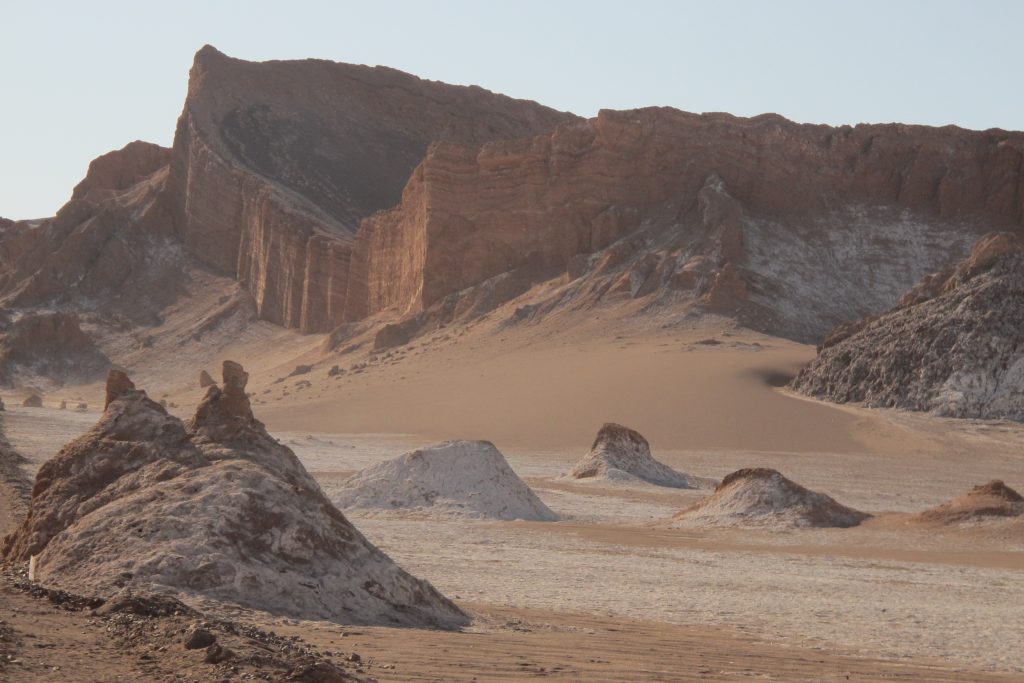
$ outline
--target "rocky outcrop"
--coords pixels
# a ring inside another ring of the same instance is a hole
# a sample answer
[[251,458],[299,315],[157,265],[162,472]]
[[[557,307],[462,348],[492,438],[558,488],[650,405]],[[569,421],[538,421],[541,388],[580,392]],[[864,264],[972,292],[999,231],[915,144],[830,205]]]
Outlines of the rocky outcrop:
[[91,195],[93,199],[109,196],[113,194],[133,187],[166,166],[170,160],[170,150],[161,146],[142,141],[134,141],[119,150],[112,151],[96,158],[90,163],[86,177],[72,191],[72,200],[81,199]]
[[23,400],[22,405],[23,407],[27,407],[38,408],[43,406],[43,400],[38,394],[32,393]]
[[596,479],[622,481],[641,481],[661,486],[680,488],[696,488],[710,483],[710,481],[681,473],[656,460],[651,454],[649,443],[640,433],[617,424],[607,423],[602,426],[590,450],[568,475],[572,479]]
[[401,317],[414,314],[495,276],[532,264],[569,273],[572,281],[609,267],[587,268],[578,257],[598,253],[624,237],[636,235],[640,242],[616,257],[619,281],[604,284],[599,296],[620,293],[635,297],[681,289],[712,310],[738,312],[759,327],[803,338],[816,336],[854,311],[873,314],[891,304],[916,278],[964,252],[986,225],[1020,226],[1024,220],[1021,165],[1024,135],[999,131],[978,132],[897,125],[844,127],[798,125],[771,114],[747,120],[723,114],[693,115],[666,108],[621,112],[603,111],[594,120],[563,123],[552,133],[533,138],[471,146],[448,143],[434,145],[407,185],[400,204],[363,222],[353,255],[346,317],[353,320],[388,309]]
[[514,472],[504,457],[492,443],[484,441],[450,441],[414,451],[362,470],[345,482],[331,497],[338,506],[350,514],[365,516],[406,515],[441,518],[553,521],[559,519]]
[[916,521],[946,525],[984,522],[1024,516],[1024,497],[1000,480],[994,480],[985,484],[976,486],[962,496],[923,512],[916,516]]
[[99,379],[111,363],[97,346],[91,336],[81,329],[78,316],[72,313],[58,312],[23,316],[12,323],[0,339],[0,385],[10,387],[43,379],[59,384],[67,382],[85,382]]
[[371,544],[331,504],[292,452],[272,438],[252,415],[245,397],[245,374],[239,365],[225,362],[223,386],[211,386],[192,420],[186,425],[151,400],[123,374],[112,370],[107,387],[107,406],[97,425],[41,467],[32,490],[31,509],[25,521],[3,541],[4,558],[21,563],[36,556],[36,580],[48,586],[109,598],[126,588],[219,599],[298,618],[323,618],[342,622],[418,626],[456,626],[467,620],[460,610],[425,582],[408,575]]
[[662,307],[723,313],[768,332],[814,342],[836,324],[885,311],[918,278],[964,256],[983,230],[1021,230],[1024,220],[1024,134],[899,125],[823,126],[797,124],[772,114],[742,119],[725,114],[692,114],[664,108],[601,112],[589,120],[479,89],[427,81],[390,69],[307,60],[254,63],[233,59],[208,46],[197,52],[172,151],[138,141],[96,160],[66,206],[52,220],[0,223],[0,304],[16,307],[83,307],[106,317],[123,316],[133,323],[157,324],[160,311],[184,291],[188,267],[197,263],[243,282],[259,318],[307,332],[324,332],[371,317],[374,324],[399,324],[382,344],[441,324],[478,317],[546,282],[550,298],[527,303],[534,318],[562,306],[627,305],[630,311]]
[[677,514],[672,523],[676,526],[726,526],[788,528],[817,527],[852,527],[869,518],[868,514],[843,506],[827,495],[809,490],[788,479],[775,470],[764,468],[740,469],[725,477],[712,495]]
[[151,325],[159,320],[159,311],[172,302],[181,290],[185,257],[174,231],[164,192],[167,170],[166,165],[150,173],[151,165],[167,158],[168,150],[144,143],[133,143],[122,150],[103,156],[90,167],[90,173],[75,190],[75,196],[51,219],[15,222],[0,235],[0,305],[15,308],[77,309],[122,325],[126,322]]
[[210,374],[204,369],[200,371],[199,377],[198,381],[200,388],[206,388],[215,384],[215,382]]
[[448,140],[469,144],[534,135],[575,117],[527,101],[515,100],[482,90],[426,81],[394,70],[312,60],[256,63],[233,59],[208,46],[198,52],[190,76],[189,91],[175,138],[170,180],[178,231],[188,251],[204,262],[247,283],[262,318],[308,331],[328,331],[343,320],[351,244],[362,218],[396,204],[411,173],[433,141]]
[[815,359],[798,376],[791,385],[799,392],[837,402],[862,402],[868,405],[930,411],[944,416],[1024,419],[1024,243],[1011,233],[994,233],[980,240],[970,256],[961,263],[922,280],[889,312],[830,335]]

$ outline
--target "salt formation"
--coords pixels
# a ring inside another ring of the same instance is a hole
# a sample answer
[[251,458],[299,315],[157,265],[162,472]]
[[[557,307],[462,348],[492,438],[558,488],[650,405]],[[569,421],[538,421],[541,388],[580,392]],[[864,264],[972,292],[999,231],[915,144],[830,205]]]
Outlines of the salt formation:
[[916,517],[920,521],[953,525],[966,522],[992,521],[998,519],[1024,516],[1024,497],[1001,481],[994,480],[982,485],[976,486],[962,496],[926,511]]
[[56,588],[108,598],[125,587],[218,599],[297,618],[323,618],[349,623],[455,627],[468,621],[459,609],[427,583],[409,575],[363,537],[329,501],[293,453],[270,436],[252,414],[245,390],[247,375],[238,363],[224,362],[222,387],[211,385],[189,424],[171,416],[118,370],[108,373],[106,411],[91,431],[67,445],[40,469],[32,492],[31,509],[25,521],[3,541],[3,556],[10,561],[26,562],[36,555],[38,581]]
[[481,519],[553,521],[559,519],[514,472],[498,449],[488,441],[449,441],[408,453],[362,470],[345,482],[334,500],[345,512],[367,516],[392,513]]
[[677,514],[673,526],[746,526],[799,528],[806,527],[853,527],[871,515],[841,505],[827,495],[809,490],[788,479],[773,469],[752,468],[738,470],[725,477],[712,495]]
[[697,488],[714,484],[711,480],[691,476],[677,471],[654,459],[648,441],[636,431],[614,423],[606,423],[601,427],[589,453],[569,472],[569,477],[576,479],[601,479],[625,481],[639,480],[661,486],[680,488]]
[[926,278],[905,295],[898,306],[884,315],[837,328],[823,343],[818,355],[797,377],[792,386],[802,393],[838,402],[861,402],[874,406],[930,411],[943,416],[995,419],[1002,418],[1024,421],[1024,243],[1012,233],[991,233],[980,240],[967,260]]

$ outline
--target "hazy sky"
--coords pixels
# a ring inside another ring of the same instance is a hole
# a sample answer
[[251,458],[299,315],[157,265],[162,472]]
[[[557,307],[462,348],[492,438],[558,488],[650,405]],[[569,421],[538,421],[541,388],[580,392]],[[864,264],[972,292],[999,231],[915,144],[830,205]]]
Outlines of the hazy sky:
[[291,1],[54,2],[0,1],[0,216],[23,218],[51,215],[61,206],[93,157],[138,138],[169,145],[182,104],[193,53],[206,42],[233,56],[255,60],[313,57],[394,67],[428,78],[483,87],[589,116],[604,108],[668,105],[691,111],[727,111],[744,116],[773,111],[802,122],[846,123],[895,121],[976,128],[1024,129],[1024,3],[1018,0],[841,2],[815,1],[698,2],[481,0],[477,2]]

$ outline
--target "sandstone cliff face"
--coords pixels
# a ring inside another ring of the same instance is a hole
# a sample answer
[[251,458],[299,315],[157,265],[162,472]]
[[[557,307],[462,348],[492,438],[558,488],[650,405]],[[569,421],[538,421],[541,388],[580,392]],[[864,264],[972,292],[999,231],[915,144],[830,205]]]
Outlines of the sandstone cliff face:
[[1024,420],[1024,243],[1011,233],[996,233],[981,239],[969,258],[958,265],[922,280],[894,309],[878,317],[845,327],[829,336],[818,355],[797,377],[792,386],[802,393],[838,402],[863,402],[869,405],[929,411],[945,416]]
[[800,125],[770,114],[750,119],[656,108],[600,114],[591,121],[478,89],[426,81],[389,69],[316,61],[248,63],[205,47],[197,53],[172,151],[139,141],[97,159],[58,216],[39,222],[0,222],[0,304],[12,309],[40,307],[109,310],[133,323],[152,324],[183,289],[182,269],[197,263],[243,282],[260,318],[310,333],[376,316],[402,333],[384,338],[411,338],[424,326],[477,317],[545,282],[563,284],[550,298],[519,307],[525,317],[544,315],[560,307],[637,302],[630,311],[658,306],[719,312],[771,333],[814,342],[836,324],[885,311],[919,278],[965,256],[977,236],[994,228],[1020,232],[1024,223],[1024,134],[894,125],[843,127]]
[[[733,310],[749,305],[751,316],[769,330],[811,339],[842,319],[888,305],[920,275],[965,252],[978,233],[996,225],[1019,229],[1024,219],[1024,135],[999,131],[977,132],[896,125],[845,127],[799,125],[771,115],[746,120],[722,114],[694,115],[664,108],[623,112],[603,111],[595,120],[564,123],[549,135],[473,146],[444,143],[434,145],[407,185],[401,205],[364,220],[353,256],[347,317],[352,319],[390,309],[401,315],[418,313],[454,293],[531,264],[585,275],[594,264],[576,264],[575,257],[596,252],[633,233],[645,240],[631,254],[609,256],[628,272],[618,288],[634,295],[662,290],[664,285],[693,290],[710,309]],[[838,305],[819,300],[823,288]],[[870,272],[875,282],[855,282]]]
[[251,63],[229,58],[208,46],[198,52],[191,74],[189,92],[176,134],[169,183],[175,211],[175,225],[187,250],[200,260],[249,284],[261,318],[310,332],[330,330],[344,318],[351,244],[362,218],[397,203],[408,178],[432,141],[449,139],[469,144],[538,134],[574,117],[530,102],[515,100],[482,90],[425,81],[394,70],[317,61]]

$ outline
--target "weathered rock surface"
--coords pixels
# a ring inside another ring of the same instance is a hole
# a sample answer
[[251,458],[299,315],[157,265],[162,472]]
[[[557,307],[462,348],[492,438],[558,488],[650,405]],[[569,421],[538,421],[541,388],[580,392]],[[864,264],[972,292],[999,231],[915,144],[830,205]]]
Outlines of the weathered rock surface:
[[827,495],[809,490],[788,479],[775,470],[765,468],[740,469],[725,477],[712,495],[677,514],[673,521],[675,526],[737,526],[787,528],[810,527],[852,527],[869,518],[868,514],[843,506]]
[[994,480],[985,484],[976,486],[962,496],[948,502],[925,511],[916,517],[919,521],[949,525],[997,520],[1007,518],[1024,516],[1024,497],[1000,480]]
[[[353,252],[346,318],[352,320],[383,311],[409,317],[496,276],[531,265],[580,280],[569,293],[589,302],[612,296],[645,297],[676,301],[680,290],[713,311],[739,312],[751,325],[810,340],[838,322],[889,307],[918,277],[964,254],[980,233],[995,224],[1020,229],[1024,216],[1020,159],[1024,158],[1024,135],[895,125],[840,127],[799,125],[773,115],[744,119],[722,114],[696,115],[656,108],[623,112],[603,111],[593,120],[562,123],[554,132],[531,138],[470,146],[447,142],[433,145],[410,179],[399,205],[363,221]],[[598,254],[628,237],[634,244],[617,252],[613,265],[581,262],[581,255]]]
[[215,384],[215,382],[211,376],[206,370],[201,370],[199,376],[198,380],[200,388],[206,388]]
[[107,196],[133,187],[166,166],[170,160],[170,150],[161,146],[142,141],[134,141],[122,148],[102,155],[91,162],[86,176],[73,190],[72,199],[80,199],[89,195],[99,195],[103,193]]
[[160,312],[185,290],[187,266],[200,264],[241,281],[259,318],[311,333],[370,318],[377,324],[398,324],[379,340],[385,344],[455,320],[470,320],[530,291],[534,284],[566,281],[546,299],[528,303],[533,318],[561,307],[642,302],[629,310],[699,308],[737,317],[752,327],[803,340],[817,340],[834,325],[884,311],[918,278],[964,256],[979,234],[990,229],[1022,230],[1024,218],[1024,134],[894,125],[804,126],[770,114],[747,119],[721,114],[696,115],[665,108],[602,112],[591,121],[482,90],[425,81],[397,71],[313,60],[249,63],[205,47],[197,53],[172,151],[138,141],[96,160],[68,203],[53,219],[0,223],[0,304],[14,307],[81,307],[98,314],[114,309],[134,324],[157,324]]
[[37,408],[43,406],[43,402],[41,397],[36,393],[31,394],[23,400],[22,405],[24,407],[30,407]]
[[111,363],[97,346],[91,336],[81,329],[77,315],[73,313],[58,312],[25,315],[9,325],[0,338],[0,385],[10,387],[40,379],[47,379],[59,384],[66,382],[83,382],[98,379]]
[[348,285],[351,242],[362,218],[398,203],[408,178],[432,142],[445,139],[470,144],[539,134],[574,116],[472,87],[468,88],[427,81],[388,68],[351,65],[314,60],[254,63],[233,59],[208,46],[198,52],[190,76],[189,91],[175,138],[170,184],[177,226],[187,250],[204,262],[247,283],[261,318],[308,331],[328,331],[342,321]]
[[575,479],[601,479],[621,481],[642,481],[661,486],[680,488],[695,488],[714,484],[709,480],[695,477],[679,472],[656,460],[651,454],[649,443],[640,433],[617,424],[607,423],[601,427],[589,452],[573,469],[568,476]]
[[97,425],[41,467],[33,487],[30,513],[22,525],[4,540],[3,556],[15,562],[37,556],[37,581],[108,598],[126,587],[214,598],[293,617],[330,619],[342,622],[450,627],[466,622],[462,612],[427,583],[408,575],[365,539],[328,500],[291,451],[274,440],[252,416],[244,397],[245,374],[239,365],[226,363],[223,387],[211,386],[190,423],[184,424],[138,390],[123,373],[111,372],[106,409]]
[[830,335],[814,360],[794,379],[793,388],[803,393],[837,402],[862,402],[868,405],[934,412],[946,416],[1024,420],[1024,244],[1012,233],[993,233],[981,239],[967,260],[920,281],[895,308],[877,318],[853,324]]
[[349,513],[367,516],[386,514],[406,514],[450,518],[552,521],[559,519],[515,473],[495,445],[485,441],[449,441],[405,454],[362,470],[346,481],[332,497],[338,506]]

